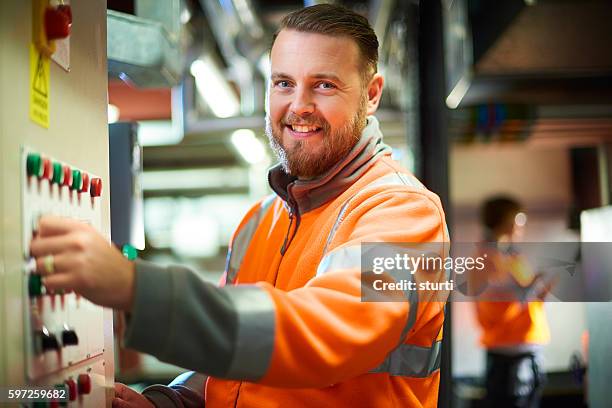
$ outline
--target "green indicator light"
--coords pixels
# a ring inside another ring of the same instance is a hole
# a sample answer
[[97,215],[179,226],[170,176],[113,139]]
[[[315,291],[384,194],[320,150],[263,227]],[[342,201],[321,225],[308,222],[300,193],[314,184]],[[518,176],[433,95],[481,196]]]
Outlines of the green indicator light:
[[30,153],[27,157],[27,164],[26,162],[27,172],[28,176],[32,176],[41,177],[43,172],[42,161],[40,154]]
[[80,170],[75,169],[73,170],[72,171],[72,184],[70,188],[73,190],[75,190],[79,191],[81,188],[82,179],[81,172]]
[[43,288],[41,275],[35,274],[31,274],[29,277],[28,285],[29,295],[32,297],[37,297],[42,295],[42,288]]
[[128,244],[125,244],[122,248],[122,252],[125,257],[129,260],[132,261],[136,259],[138,255],[138,253],[137,249],[132,246]]
[[58,184],[62,185],[61,184],[63,181],[63,173],[62,164],[58,162],[54,162],[53,165],[53,174],[52,183]]

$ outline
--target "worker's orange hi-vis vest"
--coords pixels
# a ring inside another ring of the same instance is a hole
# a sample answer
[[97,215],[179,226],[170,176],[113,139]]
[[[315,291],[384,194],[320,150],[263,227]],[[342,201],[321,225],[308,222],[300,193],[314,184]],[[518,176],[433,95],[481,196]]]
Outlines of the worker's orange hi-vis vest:
[[[524,302],[517,301],[483,301],[475,303],[478,320],[483,330],[480,341],[482,346],[490,350],[503,349],[515,349],[520,350],[529,345],[542,345],[548,343],[550,335],[543,302],[537,301]],[[487,252],[488,259],[485,263],[488,275],[492,275],[491,279],[510,282],[509,286],[526,287],[532,282],[535,276],[533,271],[524,258],[518,254],[507,255],[495,250]]]
[[[345,160],[323,177],[313,181],[299,181],[290,177],[278,167],[270,171],[270,182],[276,193],[258,203],[248,212],[232,238],[224,280],[226,285],[255,285],[265,291],[273,302],[273,320],[266,324],[255,316],[251,321],[240,323],[250,350],[258,349],[249,355],[234,357],[241,362],[230,370],[236,378],[251,378],[250,382],[209,378],[205,389],[207,407],[437,407],[444,302],[362,302],[360,290],[360,265],[359,250],[361,242],[449,242],[443,211],[437,196],[427,190],[408,172],[391,159],[389,148],[382,143],[377,120],[370,116],[362,139]],[[341,252],[342,260],[334,259]]]

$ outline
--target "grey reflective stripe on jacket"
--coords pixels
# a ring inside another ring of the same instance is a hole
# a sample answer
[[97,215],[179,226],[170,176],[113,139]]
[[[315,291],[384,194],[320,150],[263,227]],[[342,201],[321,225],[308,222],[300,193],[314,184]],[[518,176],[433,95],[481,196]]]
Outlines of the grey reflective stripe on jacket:
[[276,194],[272,194],[264,199],[259,207],[239,232],[235,236],[229,249],[226,261],[226,270],[227,272],[226,283],[229,284],[233,283],[236,278],[237,273],[242,263],[242,261],[252,238],[254,234],[268,210],[276,198]]
[[[410,304],[408,317],[400,338],[400,344],[388,354],[382,364],[370,371],[372,373],[387,373],[391,375],[422,378],[429,376],[439,369],[441,357],[441,341],[433,341],[431,348],[408,344],[404,344],[404,340],[416,321],[418,306],[418,291],[405,290],[406,297]],[[342,206],[326,240],[323,258],[319,264],[317,271],[317,277],[335,270],[348,269],[361,269],[362,250],[361,246],[338,247],[328,253],[328,249],[345,216],[350,203],[354,196],[346,201]],[[382,186],[406,186],[421,189],[425,188],[421,182],[412,175],[395,172],[381,177],[368,184],[364,189],[370,189]]]
[[180,266],[161,266],[138,259],[135,263],[135,285],[134,302],[124,339],[126,346],[153,355],[159,359],[179,366],[219,378],[254,381],[264,376],[270,364],[274,345],[275,321],[275,304],[266,290],[256,285],[228,285],[221,288],[202,279],[199,274],[189,268]]
[[422,378],[428,377],[440,368],[441,356],[441,341],[435,341],[431,347],[425,347],[409,344],[402,344],[389,353],[387,357],[381,365],[370,371],[372,373],[387,373],[391,375]]

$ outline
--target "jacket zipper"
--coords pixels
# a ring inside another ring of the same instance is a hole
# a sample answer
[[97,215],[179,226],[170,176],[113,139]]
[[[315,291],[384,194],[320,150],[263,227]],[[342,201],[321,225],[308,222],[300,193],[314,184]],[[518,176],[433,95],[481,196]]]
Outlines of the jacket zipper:
[[[299,226],[300,218],[298,214],[294,214],[292,207],[290,205],[289,212],[289,220],[290,220],[287,232],[282,246],[280,250],[281,258],[285,254],[288,248],[297,232]],[[238,401],[239,399],[240,389],[242,385],[242,381],[238,384],[238,388],[234,405],[234,408],[237,408]],[[278,273],[280,268],[280,261],[275,276],[274,287],[276,287],[276,282],[278,277]],[[295,217],[295,227],[292,232],[293,221]]]
[[234,408],[237,408],[238,398],[239,400],[240,389],[242,385],[242,381],[240,381],[236,395],[235,403],[234,404]]
[[[280,250],[281,260],[279,261],[274,279],[274,287],[276,287],[279,272],[282,259],[296,234],[299,227],[300,222],[300,218],[299,214],[294,212],[290,206],[289,213],[289,218],[290,220],[286,235],[282,246]],[[294,216],[295,218],[295,226],[292,231]]]

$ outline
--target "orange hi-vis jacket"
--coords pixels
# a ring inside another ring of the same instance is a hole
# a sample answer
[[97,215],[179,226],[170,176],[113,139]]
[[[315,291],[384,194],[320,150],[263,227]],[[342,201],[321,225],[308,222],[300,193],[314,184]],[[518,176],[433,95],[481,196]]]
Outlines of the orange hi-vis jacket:
[[[539,301],[522,302],[518,300],[514,301],[486,301],[476,302],[477,318],[483,330],[480,341],[483,347],[490,350],[509,350],[523,351],[530,346],[536,346],[548,343],[550,335],[543,302]],[[507,254],[494,249],[487,251],[488,259],[485,263],[488,279],[505,283],[516,288],[527,288],[533,283],[534,277],[533,271],[525,260],[520,254],[514,253]],[[515,294],[510,294],[510,298],[519,297]],[[512,292],[511,286],[508,291]]]
[[[258,305],[259,313],[273,314],[274,327],[253,327],[249,337],[245,332],[245,347],[255,349],[258,355],[237,364],[249,381],[235,381],[210,378],[206,388],[206,407],[293,407],[302,406],[325,407],[382,407],[387,406],[436,407],[438,394],[441,330],[444,317],[443,303],[430,302],[411,305],[407,302],[361,302],[359,247],[361,242],[448,242],[444,214],[437,196],[427,190],[411,175],[390,158],[390,148],[383,144],[376,119],[371,116],[361,141],[346,159],[320,180],[296,181],[277,167],[270,172],[270,182],[276,194],[255,205],[244,218],[232,239],[227,268],[226,284],[251,285],[269,295],[269,302]],[[355,249],[355,257],[340,266],[329,259],[345,248]],[[325,264],[335,264],[334,270],[327,270]]]
[[[274,194],[258,203],[249,210],[232,237],[222,286],[218,287],[204,281],[186,267],[174,266],[163,267],[143,261],[136,261],[134,302],[125,339],[126,345],[154,355],[163,360],[208,375],[205,390],[205,407],[437,407],[445,298],[433,301],[422,292],[409,293],[403,300],[367,302],[361,299],[361,243],[436,243],[439,248],[448,248],[449,238],[440,201],[408,172],[391,159],[391,149],[383,143],[376,118],[368,116],[368,122],[359,141],[347,156],[325,174],[313,180],[303,181],[290,176],[278,165],[269,171],[269,180]],[[146,392],[147,397],[176,401],[178,397],[166,388]]]

